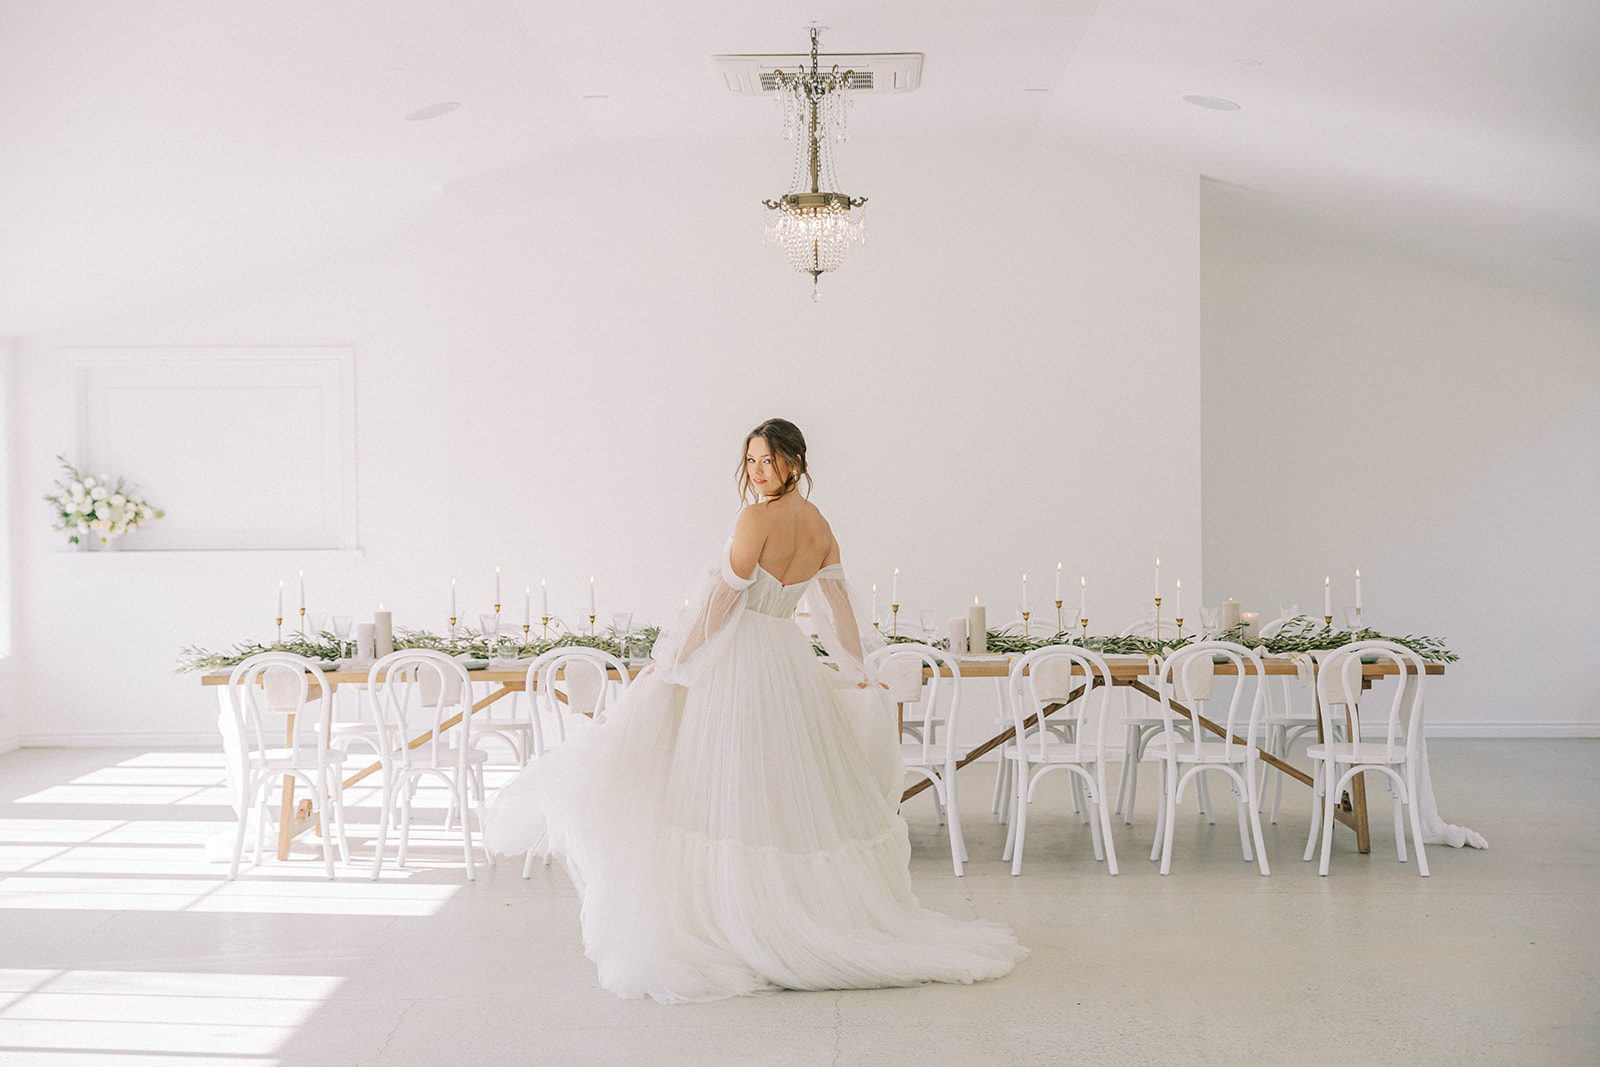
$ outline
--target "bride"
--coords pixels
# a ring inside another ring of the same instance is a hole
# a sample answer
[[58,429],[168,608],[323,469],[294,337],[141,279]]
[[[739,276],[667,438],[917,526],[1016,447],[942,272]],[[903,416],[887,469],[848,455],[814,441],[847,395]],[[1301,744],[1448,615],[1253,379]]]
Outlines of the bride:
[[[652,664],[602,721],[532,763],[493,798],[485,840],[494,852],[559,858],[580,895],[585,952],[598,966],[600,984],[620,996],[674,1003],[785,989],[843,989],[981,980],[1005,975],[1026,952],[1000,923],[959,921],[920,907],[910,885],[907,827],[897,810],[903,777],[894,709],[868,672],[863,653],[880,643],[845,583],[838,544],[819,510],[797,491],[807,472],[805,440],[794,423],[772,418],[747,435],[739,483],[759,501],[740,512],[732,540],[711,570],[699,597],[655,643]],[[791,617],[802,597],[837,670],[823,664]]]

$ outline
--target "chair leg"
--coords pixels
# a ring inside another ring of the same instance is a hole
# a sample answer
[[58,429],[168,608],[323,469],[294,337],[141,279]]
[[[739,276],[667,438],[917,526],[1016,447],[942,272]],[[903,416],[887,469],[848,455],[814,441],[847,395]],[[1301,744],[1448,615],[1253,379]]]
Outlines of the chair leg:
[[[1105,861],[1105,845],[1109,839],[1109,835],[1104,833],[1099,816],[1102,805],[1093,788],[1085,788],[1085,813],[1091,817],[1087,821],[1091,831],[1091,841],[1096,862]],[[1067,771],[1076,781],[1079,777],[1071,771]]]
[[1325,786],[1321,859],[1319,874],[1324,876],[1328,875],[1330,866],[1332,841],[1334,836],[1333,829],[1335,822],[1335,806],[1340,791],[1336,784],[1337,764],[1329,760],[1325,769]]
[[1324,761],[1314,760],[1312,766],[1313,781],[1312,786],[1312,801],[1310,819],[1310,830],[1303,860],[1309,863],[1315,854],[1321,822]]
[[462,837],[467,877],[469,881],[475,880],[475,866],[471,836],[471,827],[468,812],[471,771],[457,775],[456,788],[453,792],[459,801]]
[[[1002,862],[1008,862],[1012,861],[1015,851],[1016,823],[1013,810],[1012,816],[1006,820],[1007,828],[1007,836],[1002,855]],[[1017,803],[1016,791],[1013,787],[1007,801],[1009,807],[1014,809]]]
[[233,855],[228,875],[230,881],[236,878],[241,861],[244,847],[248,823],[248,815],[254,806],[244,801],[241,796],[240,810]]
[[1421,824],[1419,807],[1417,803],[1413,777],[1407,784],[1405,792],[1410,812],[1410,819],[1413,837],[1413,843],[1417,858],[1419,874],[1424,877],[1428,877],[1430,872],[1427,864]]
[[1027,795],[1031,777],[1026,763],[1019,761],[1014,772],[1015,788],[1014,792],[1015,800],[1013,816],[1013,828],[1015,839],[1012,855],[1012,876],[1018,876],[1021,872],[1024,842],[1028,809],[1029,805]]
[[1166,811],[1164,831],[1161,841],[1161,874],[1165,877],[1169,872],[1173,847],[1176,815],[1177,792],[1174,786],[1177,773],[1176,768],[1169,768],[1166,776],[1169,780],[1166,792]]
[[[1256,857],[1262,876],[1269,876],[1270,872],[1265,850],[1263,833],[1260,818],[1260,795],[1248,799],[1254,802],[1247,803],[1251,821],[1251,830],[1254,841]],[[1255,775],[1246,775],[1253,789],[1255,786]]]
[[1398,862],[1407,862],[1403,813],[1403,806],[1400,791],[1395,789],[1392,804],[1394,829],[1396,838]]
[[1215,825],[1215,813],[1209,791],[1209,787],[1206,775],[1202,773],[1196,776],[1196,787],[1197,807],[1206,817],[1209,825]]
[[1129,726],[1125,731],[1123,759],[1119,774],[1118,792],[1116,800],[1116,813],[1124,815],[1124,823],[1131,826],[1131,800],[1124,800],[1128,793],[1131,774],[1135,773],[1141,747],[1137,727]]
[[388,830],[390,825],[390,806],[393,802],[394,789],[390,774],[385,773],[381,790],[381,806],[378,822],[378,834],[371,873],[371,880],[377,880],[380,874]]
[[1252,862],[1254,858],[1249,831],[1249,823],[1246,811],[1253,790],[1248,785],[1236,794],[1236,812],[1244,862]]
[[964,876],[964,865],[967,860],[967,853],[960,821],[956,774],[946,773],[944,777],[947,783],[947,822],[952,854],[952,858],[956,876]]
[[400,838],[397,855],[397,866],[403,868],[405,865],[409,841],[409,833],[412,811],[412,800],[415,789],[415,782],[411,781],[402,786],[401,807]]
[[1096,783],[1095,790],[1097,799],[1096,814],[1101,828],[1109,874],[1114,875],[1118,873],[1114,842],[1112,836],[1110,814],[1110,807],[1106,790],[1104,761],[1096,764]]

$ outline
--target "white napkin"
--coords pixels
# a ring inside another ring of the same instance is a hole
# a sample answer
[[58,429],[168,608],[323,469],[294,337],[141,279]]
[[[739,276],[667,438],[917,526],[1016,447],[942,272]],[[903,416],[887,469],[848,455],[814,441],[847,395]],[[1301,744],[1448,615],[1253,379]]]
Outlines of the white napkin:
[[878,680],[888,686],[888,700],[896,703],[914,703],[922,700],[923,664],[920,659],[909,656],[896,656],[890,658],[884,665]]
[[1195,701],[1210,701],[1213,692],[1214,664],[1209,656],[1190,656],[1181,666],[1173,680],[1173,689],[1174,699],[1184,703]]
[[1064,657],[1050,657],[1035,663],[1030,669],[1034,693],[1042,703],[1064,703],[1075,687],[1086,679],[1080,677],[1075,682],[1072,672],[1072,661]]

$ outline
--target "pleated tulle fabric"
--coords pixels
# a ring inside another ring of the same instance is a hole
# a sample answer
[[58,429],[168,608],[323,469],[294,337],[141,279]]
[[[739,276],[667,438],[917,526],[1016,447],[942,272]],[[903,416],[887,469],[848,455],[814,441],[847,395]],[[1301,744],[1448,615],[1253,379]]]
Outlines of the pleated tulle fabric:
[[907,828],[897,809],[903,775],[893,709],[876,686],[862,690],[817,660],[809,640],[789,618],[806,585],[786,587],[758,568],[732,615],[722,620],[690,686],[674,684],[656,673],[637,680],[604,721],[578,732],[523,771],[491,801],[485,841],[498,854],[533,852],[560,860],[581,896],[584,945],[604,987],[625,998],[648,996],[665,1003],[700,1001],[780,989],[841,989],[984,980],[1006,974],[1026,953],[1005,925],[960,921],[920,907],[910,885]]

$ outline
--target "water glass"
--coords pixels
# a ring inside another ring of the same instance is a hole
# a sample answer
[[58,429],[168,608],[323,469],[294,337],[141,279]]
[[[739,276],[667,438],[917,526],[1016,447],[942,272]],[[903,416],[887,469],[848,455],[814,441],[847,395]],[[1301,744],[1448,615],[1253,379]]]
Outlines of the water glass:
[[318,612],[308,612],[304,617],[304,623],[303,636],[310,641],[317,641],[324,629],[326,614]]
[[351,636],[353,624],[353,617],[344,615],[335,615],[332,619],[333,631],[339,644],[340,658],[347,658],[347,651],[346,646]]
[[1353,607],[1347,606],[1343,608],[1343,613],[1347,630],[1353,632],[1361,630],[1364,625],[1361,611]]
[[632,631],[632,613],[626,612],[612,613],[611,619],[613,632],[620,638],[624,638]]
[[499,632],[499,613],[480,614],[480,626],[488,650],[487,655],[492,656]]
[[935,612],[929,611],[921,611],[919,617],[920,626],[925,638],[930,639],[934,637],[936,633],[937,621],[937,616]]

